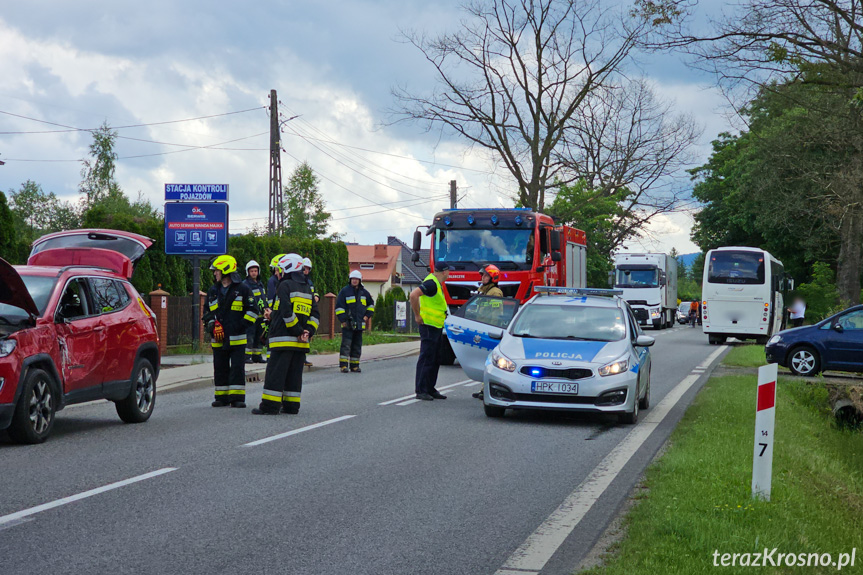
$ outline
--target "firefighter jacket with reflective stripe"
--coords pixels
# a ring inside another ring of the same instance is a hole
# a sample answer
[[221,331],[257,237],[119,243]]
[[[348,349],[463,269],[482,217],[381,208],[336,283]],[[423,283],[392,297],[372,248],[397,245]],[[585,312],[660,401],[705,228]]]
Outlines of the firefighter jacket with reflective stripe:
[[274,274],[270,276],[267,284],[266,297],[266,302],[268,307],[272,308],[273,301],[275,299],[279,281],[278,277]]
[[504,295],[501,289],[495,283],[491,282],[480,286],[478,290],[480,294],[495,297],[499,297],[503,299]]
[[222,295],[221,282],[212,284],[207,294],[206,301],[207,308],[202,319],[205,325],[212,320],[218,321],[224,329],[225,337],[223,342],[211,342],[212,347],[221,347],[225,345],[238,346],[247,344],[246,331],[249,325],[255,323],[259,316],[259,311],[254,305],[254,297],[248,287],[241,282],[236,274],[231,274],[233,283],[228,286],[226,293]]
[[282,349],[307,351],[310,343],[299,341],[299,337],[306,329],[312,336],[318,328],[320,319],[318,307],[313,298],[311,288],[302,272],[293,272],[288,276],[284,276],[278,285],[270,319],[269,338],[269,347],[271,351]]
[[374,301],[370,293],[360,284],[355,288],[350,285],[345,286],[339,293],[336,302],[336,307],[335,311],[338,323],[346,323],[350,329],[359,330],[364,329],[365,323],[365,318],[371,318],[374,313]]
[[267,301],[265,287],[262,282],[252,279],[247,277],[243,282],[244,285],[249,288],[252,294],[254,302],[253,303],[256,312],[260,316],[262,316],[264,307],[267,307]]

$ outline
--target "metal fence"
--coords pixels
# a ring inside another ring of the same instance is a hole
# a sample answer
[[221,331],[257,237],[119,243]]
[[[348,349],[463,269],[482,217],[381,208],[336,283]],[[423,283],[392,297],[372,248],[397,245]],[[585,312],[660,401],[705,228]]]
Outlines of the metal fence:
[[193,336],[193,330],[199,329],[199,323],[194,319],[192,306],[193,300],[193,296],[168,296],[167,333],[167,346],[173,346],[182,345],[191,343]]

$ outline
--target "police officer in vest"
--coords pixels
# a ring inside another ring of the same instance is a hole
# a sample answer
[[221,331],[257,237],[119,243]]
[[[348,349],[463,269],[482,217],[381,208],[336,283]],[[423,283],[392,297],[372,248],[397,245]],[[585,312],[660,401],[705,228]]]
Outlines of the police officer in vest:
[[258,315],[259,316],[254,325],[248,327],[247,331],[246,360],[247,363],[265,363],[263,356],[263,344],[262,340],[263,330],[263,312],[266,307],[266,296],[264,284],[260,280],[260,265],[254,260],[250,260],[245,267],[247,277],[243,282],[249,289],[252,293],[254,300],[254,306]]
[[335,312],[342,329],[342,339],[340,351],[340,367],[342,373],[347,373],[349,366],[351,372],[361,372],[360,365],[363,332],[367,318],[373,317],[374,311],[374,301],[371,295],[362,284],[362,273],[356,269],[349,274],[349,284],[340,291],[337,298]]
[[224,255],[216,257],[209,268],[213,271],[215,281],[207,293],[208,310],[202,317],[210,335],[213,352],[215,395],[212,407],[230,407],[245,408],[245,350],[247,343],[247,328],[254,325],[258,318],[258,311],[254,304],[254,297],[237,272],[237,262],[232,256]]
[[271,311],[267,312],[271,326],[269,336],[270,357],[267,367],[261,405],[251,412],[256,415],[267,415],[281,413],[295,414],[299,412],[304,362],[310,340],[319,326],[319,313],[310,288],[302,271],[302,258],[296,254],[287,254],[278,262],[281,274]]
[[441,283],[448,278],[449,268],[445,263],[436,267],[435,271],[427,276],[421,285],[412,291],[409,298],[411,307],[419,327],[421,339],[420,355],[417,362],[415,388],[416,398],[422,400],[447,399],[435,389],[440,362],[441,337],[447,310],[446,302]]

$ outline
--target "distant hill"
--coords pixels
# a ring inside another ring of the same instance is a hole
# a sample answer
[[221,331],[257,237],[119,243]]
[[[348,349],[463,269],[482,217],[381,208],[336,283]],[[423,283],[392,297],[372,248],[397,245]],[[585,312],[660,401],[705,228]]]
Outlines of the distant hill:
[[679,261],[681,261],[687,268],[691,268],[694,261],[699,254],[700,253],[693,253],[689,254],[683,254],[678,256]]

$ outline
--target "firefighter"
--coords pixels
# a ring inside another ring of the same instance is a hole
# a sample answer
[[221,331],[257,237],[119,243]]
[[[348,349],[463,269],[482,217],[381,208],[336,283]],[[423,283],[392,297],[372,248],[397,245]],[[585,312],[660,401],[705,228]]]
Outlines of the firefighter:
[[246,278],[243,282],[249,289],[252,293],[254,301],[255,312],[259,315],[255,323],[247,328],[246,363],[264,363],[267,361],[263,357],[263,344],[262,340],[263,328],[263,312],[266,307],[266,300],[265,288],[259,277],[260,273],[260,265],[254,260],[250,260],[246,265]]
[[279,281],[279,274],[281,273],[278,266],[278,262],[287,254],[280,254],[272,257],[270,264],[271,275],[268,281],[266,294],[267,302],[267,307],[271,308],[274,297],[275,298],[277,286]]
[[497,286],[500,279],[500,271],[498,267],[494,265],[487,265],[482,269],[481,276],[481,284],[479,288],[479,294],[495,297],[504,297],[502,290]]
[[[314,287],[310,274],[312,268],[312,264],[311,259],[307,257],[303,259],[303,272],[310,287],[315,303],[318,303],[320,299],[319,296]],[[313,367],[313,364],[307,360],[306,360],[304,364],[306,368],[307,367]]]
[[281,413],[295,414],[299,412],[304,360],[309,347],[309,340],[317,330],[320,316],[309,285],[302,271],[302,258],[296,254],[288,254],[279,259],[280,278],[271,311],[267,311],[271,327],[269,335],[270,357],[267,365],[262,400],[259,407],[252,410],[254,415],[267,415]]
[[258,313],[251,290],[242,282],[237,270],[237,262],[232,256],[223,255],[215,258],[210,267],[213,272],[215,281],[207,293],[208,310],[202,317],[210,335],[213,352],[215,395],[212,407],[228,406],[245,409],[245,350],[247,342],[247,328],[256,324]]
[[367,318],[371,318],[374,313],[374,301],[371,295],[362,284],[362,273],[356,269],[349,274],[349,284],[340,291],[337,298],[335,312],[342,329],[342,339],[340,351],[340,368],[342,373],[352,372],[361,373],[360,364],[363,332]]

